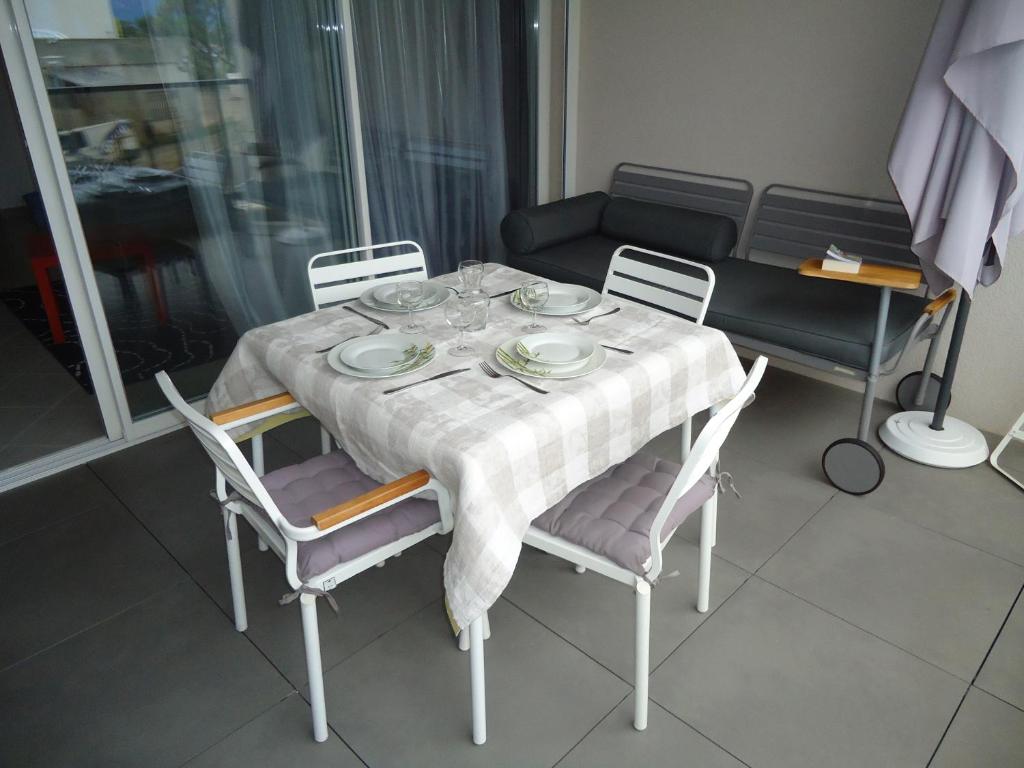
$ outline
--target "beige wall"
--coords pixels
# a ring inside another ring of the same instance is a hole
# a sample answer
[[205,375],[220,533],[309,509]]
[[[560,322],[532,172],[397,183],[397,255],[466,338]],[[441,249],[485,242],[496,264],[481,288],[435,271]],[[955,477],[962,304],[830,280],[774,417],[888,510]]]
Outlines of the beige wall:
[[[576,190],[607,189],[614,165],[627,161],[744,178],[753,182],[756,194],[771,182],[872,196],[895,196],[885,168],[892,139],[940,0],[779,0],[771,3],[758,0],[582,0]],[[1009,269],[997,287],[979,291],[969,329],[951,412],[987,430],[1004,433],[1024,405],[1024,357],[1020,332],[1024,325],[1024,241],[1014,242]],[[882,386],[880,395],[891,398],[896,376]],[[909,370],[924,357],[921,349],[903,368]]]

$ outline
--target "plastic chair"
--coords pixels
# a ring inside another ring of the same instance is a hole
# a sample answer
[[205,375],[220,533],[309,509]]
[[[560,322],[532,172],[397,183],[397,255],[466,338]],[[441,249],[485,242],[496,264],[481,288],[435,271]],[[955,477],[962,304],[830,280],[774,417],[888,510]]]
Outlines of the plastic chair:
[[[246,521],[283,562],[287,581],[294,591],[282,599],[282,603],[299,599],[309,683],[314,739],[322,743],[328,736],[322,674],[316,601],[322,595],[335,607],[329,592],[343,582],[431,536],[449,532],[453,526],[449,492],[423,469],[381,486],[358,470],[351,458],[339,451],[276,470],[260,478],[225,431],[263,419],[302,409],[287,392],[205,417],[184,401],[165,372],[160,371],[155,379],[172,406],[183,416],[216,467],[216,495],[223,511],[235,627],[240,632],[248,628],[237,526],[238,517]],[[472,691],[483,690],[482,637],[471,649]],[[435,496],[436,503],[420,498],[425,492]],[[474,699],[474,712],[484,706]]]

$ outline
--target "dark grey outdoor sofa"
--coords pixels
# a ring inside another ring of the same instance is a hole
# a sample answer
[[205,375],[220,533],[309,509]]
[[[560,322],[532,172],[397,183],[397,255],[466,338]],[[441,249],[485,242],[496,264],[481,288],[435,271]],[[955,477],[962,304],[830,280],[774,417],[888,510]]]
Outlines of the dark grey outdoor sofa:
[[[910,287],[917,263],[909,249],[909,226],[902,208],[896,203],[773,185],[763,192],[748,247],[740,257],[737,243],[751,198],[750,184],[737,180],[624,164],[616,168],[611,195],[599,191],[510,213],[500,227],[510,266],[560,282],[579,283],[601,291],[612,253],[622,245],[636,246],[711,265],[716,280],[705,324],[723,330],[739,346],[865,381],[865,397],[857,437],[836,441],[823,453],[823,469],[835,486],[852,493],[870,493],[884,478],[883,458],[867,440],[875,381],[895,368],[904,350],[920,339],[938,339],[953,294],[932,302],[920,291],[891,290]],[[903,279],[866,285],[804,276],[799,267],[805,260],[821,256],[831,242],[888,266],[882,269]],[[906,376],[898,389],[903,406],[928,408],[938,389],[938,378],[930,373],[936,347],[933,342],[924,371]]]

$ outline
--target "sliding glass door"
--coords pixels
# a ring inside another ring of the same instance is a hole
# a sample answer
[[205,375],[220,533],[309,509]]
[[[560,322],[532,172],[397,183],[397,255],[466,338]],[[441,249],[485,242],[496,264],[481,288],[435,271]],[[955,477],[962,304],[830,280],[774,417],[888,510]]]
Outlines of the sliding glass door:
[[35,49],[62,154],[131,419],[137,420],[167,407],[153,381],[156,371],[167,370],[186,397],[203,397],[243,331],[312,309],[304,271],[310,255],[357,244],[342,69],[341,22],[334,0],[244,0],[25,0]]
[[[203,398],[244,331],[312,309],[304,270],[311,255],[365,243],[414,238],[424,246],[432,274],[453,269],[461,259],[502,260],[498,223],[508,210],[535,200],[536,40],[538,1],[391,0],[0,0],[0,43],[19,60],[14,93],[40,181],[36,235],[63,268],[48,270],[48,289],[70,298],[54,307],[51,323],[76,330],[50,341],[54,357],[85,361],[73,375],[90,377],[108,440],[138,439],[175,423],[152,378],[165,369],[188,398]],[[25,286],[44,305],[44,286]]]

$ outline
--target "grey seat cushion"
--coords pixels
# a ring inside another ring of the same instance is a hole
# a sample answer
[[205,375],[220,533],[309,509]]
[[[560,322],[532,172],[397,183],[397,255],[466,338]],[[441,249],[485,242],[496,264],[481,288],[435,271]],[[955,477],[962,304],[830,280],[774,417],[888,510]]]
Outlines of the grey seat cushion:
[[[680,469],[680,465],[642,453],[634,456],[573,490],[560,502],[532,522],[534,527],[603,556],[638,575],[643,575],[648,567],[651,552],[649,536],[654,520]],[[662,541],[666,540],[684,520],[715,493],[715,480],[706,474],[677,501],[663,528]]]
[[[802,276],[795,269],[736,259],[728,259],[714,265],[716,283],[705,322],[709,326],[805,353],[861,370],[867,370],[877,316],[880,288]],[[882,357],[885,361],[899,352],[929,299],[893,291]]]
[[615,250],[624,243],[599,235],[590,235],[557,245],[529,254],[509,254],[507,263],[512,267],[562,283],[582,284],[597,291],[602,290],[608,267]]
[[[381,485],[361,472],[347,454],[338,451],[270,472],[262,478],[264,486],[286,519],[297,527],[312,527],[311,516],[376,488]],[[373,550],[429,527],[440,520],[439,508],[433,500],[413,498],[401,502],[317,540],[297,543],[297,569],[299,577],[305,580],[322,573],[338,564],[352,560]]]

